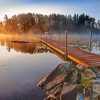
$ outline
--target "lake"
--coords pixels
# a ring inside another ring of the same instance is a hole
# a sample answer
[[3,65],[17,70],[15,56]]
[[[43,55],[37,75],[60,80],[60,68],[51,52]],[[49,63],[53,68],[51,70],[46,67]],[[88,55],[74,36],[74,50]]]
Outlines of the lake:
[[[12,35],[6,34],[8,35],[1,34],[0,37],[0,100],[43,100],[45,93],[38,88],[39,87],[36,87],[37,82],[41,79],[51,71],[59,64],[63,61],[54,54],[53,53],[49,51],[49,49],[44,46],[37,41],[38,39],[36,36],[32,35],[31,36],[27,35]],[[11,42],[14,41],[17,40],[29,41],[29,43],[23,43]]]
[[[45,93],[42,91],[37,87],[36,86],[37,82],[40,80],[51,71],[59,64],[63,61],[53,53],[47,47],[40,43],[39,44],[38,36],[34,35],[26,35],[20,34],[22,35],[15,34],[17,35],[4,34],[0,34],[0,100],[43,100],[44,96],[45,98]],[[77,36],[71,35],[68,41],[69,45],[77,46],[82,48],[82,49],[87,50],[88,44],[89,43],[85,41],[87,40],[88,42],[88,37],[86,36]],[[99,54],[100,54],[100,37],[99,39],[97,35],[93,41],[92,48],[92,52]],[[28,41],[26,42],[21,42],[19,43],[15,41],[17,41]],[[52,39],[55,38],[55,37],[56,36],[52,36]],[[59,37],[57,37],[56,38],[56,39],[58,38],[59,40]],[[86,48],[83,48],[84,46]],[[61,42],[63,42],[62,40]]]

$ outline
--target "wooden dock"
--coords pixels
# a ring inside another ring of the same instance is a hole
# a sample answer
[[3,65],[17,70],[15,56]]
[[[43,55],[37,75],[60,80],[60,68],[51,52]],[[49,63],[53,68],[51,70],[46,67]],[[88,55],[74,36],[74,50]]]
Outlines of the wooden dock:
[[[81,64],[85,66],[92,66],[90,67],[100,66],[100,55],[94,54],[87,51],[83,50],[82,49],[70,46],[67,46],[68,58],[79,64]],[[57,42],[50,39],[41,38],[40,41],[49,47],[57,52],[58,52],[63,55],[65,55],[65,45],[64,44],[60,44]]]

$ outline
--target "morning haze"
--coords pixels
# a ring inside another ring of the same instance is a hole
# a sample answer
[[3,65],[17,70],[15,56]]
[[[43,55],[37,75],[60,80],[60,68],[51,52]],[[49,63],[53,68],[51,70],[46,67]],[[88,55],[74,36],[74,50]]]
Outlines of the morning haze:
[[100,12],[100,0],[4,0],[0,2],[0,100],[100,100]]

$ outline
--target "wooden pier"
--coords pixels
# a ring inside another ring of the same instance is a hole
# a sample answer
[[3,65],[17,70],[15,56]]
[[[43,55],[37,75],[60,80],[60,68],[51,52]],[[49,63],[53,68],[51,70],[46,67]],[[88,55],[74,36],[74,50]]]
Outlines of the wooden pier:
[[[67,46],[67,48],[68,58],[79,64],[81,64],[85,66],[92,66],[90,67],[100,66],[100,55],[94,54],[87,51],[83,50],[82,49],[70,46]],[[56,52],[57,52],[63,55],[63,60],[64,58],[65,53],[66,55],[66,48],[64,44],[61,44],[53,40],[49,39],[41,38],[40,41],[52,49]]]

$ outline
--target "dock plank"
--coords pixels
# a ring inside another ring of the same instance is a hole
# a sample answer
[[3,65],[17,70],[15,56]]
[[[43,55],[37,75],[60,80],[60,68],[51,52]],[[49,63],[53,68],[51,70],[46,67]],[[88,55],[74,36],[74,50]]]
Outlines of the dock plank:
[[[89,52],[81,49],[79,48],[74,47],[70,46],[67,47],[68,55],[69,58],[77,63],[87,66],[91,66],[92,67],[96,66],[100,66],[100,55],[99,55],[92,53]],[[51,48],[58,52],[59,52],[63,55],[65,55],[65,45],[64,44],[60,44],[57,42],[53,40],[49,39],[41,38],[40,41]]]

